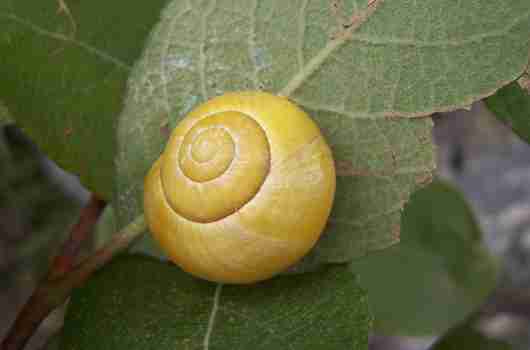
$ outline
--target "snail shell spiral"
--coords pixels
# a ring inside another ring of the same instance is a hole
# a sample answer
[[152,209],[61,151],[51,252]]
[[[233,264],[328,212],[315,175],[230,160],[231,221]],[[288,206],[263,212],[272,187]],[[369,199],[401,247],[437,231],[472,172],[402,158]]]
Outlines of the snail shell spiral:
[[324,228],[331,209],[335,191],[335,169],[331,152],[317,126],[301,109],[285,98],[261,92],[227,93],[212,99],[194,109],[175,128],[163,153],[153,166],[145,180],[144,195],[144,210],[150,230],[172,261],[189,273],[208,280],[226,283],[249,283],[269,278],[294,264],[314,246]]

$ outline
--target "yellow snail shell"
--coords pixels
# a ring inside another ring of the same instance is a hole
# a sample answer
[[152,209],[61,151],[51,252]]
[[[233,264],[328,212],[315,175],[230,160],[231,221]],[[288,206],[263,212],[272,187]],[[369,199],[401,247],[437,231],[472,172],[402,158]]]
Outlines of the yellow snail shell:
[[306,113],[286,98],[262,92],[228,93],[214,98],[195,108],[175,128],[163,153],[153,166],[145,179],[144,198],[144,211],[151,232],[172,261],[191,274],[212,281],[227,283],[249,283],[269,278],[293,265],[313,247],[324,228],[332,206],[336,185],[334,164],[331,151],[317,126]]

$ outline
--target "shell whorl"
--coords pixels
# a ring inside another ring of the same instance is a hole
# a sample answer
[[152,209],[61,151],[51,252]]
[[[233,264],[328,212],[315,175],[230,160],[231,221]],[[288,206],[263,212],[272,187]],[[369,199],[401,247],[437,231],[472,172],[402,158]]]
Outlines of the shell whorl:
[[224,111],[209,115],[198,121],[189,130],[177,128],[167,146],[161,171],[162,185],[168,201],[175,212],[190,220],[205,223],[217,221],[235,212],[255,196],[268,175],[270,166],[270,151],[266,134],[259,124],[252,118],[238,111]]
[[293,264],[309,251],[317,241],[325,225],[331,209],[335,190],[335,170],[331,152],[315,123],[301,109],[285,98],[261,92],[228,93],[212,99],[194,109],[174,129],[163,153],[147,175],[144,188],[144,210],[151,232],[172,260],[185,270],[195,275],[209,280],[227,283],[249,283],[269,278]]

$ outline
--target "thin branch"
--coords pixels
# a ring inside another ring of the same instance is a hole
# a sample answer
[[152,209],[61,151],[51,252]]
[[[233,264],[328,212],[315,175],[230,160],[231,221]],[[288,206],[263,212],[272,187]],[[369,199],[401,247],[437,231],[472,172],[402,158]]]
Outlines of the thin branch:
[[[47,304],[45,298],[42,294],[44,287],[47,282],[58,278],[71,270],[77,257],[83,243],[92,231],[105,206],[105,202],[94,195],[92,195],[88,204],[81,210],[78,221],[72,228],[68,238],[63,244],[58,254],[54,259],[47,274],[43,280],[33,293],[20,312],[6,339],[6,342],[12,332],[14,334],[25,333],[18,329],[22,327],[27,330],[33,330],[27,335],[28,339],[38,327],[42,320],[44,320],[53,309],[48,310],[41,303]],[[21,324],[18,320],[26,320]]]
[[145,216],[141,215],[136,218],[112,238],[107,244],[92,255],[88,257],[73,270],[61,278],[50,281],[50,285],[55,289],[62,292],[60,297],[61,301],[56,306],[62,304],[74,288],[81,287],[95,271],[102,267],[107,263],[111,261],[113,257],[122,252],[133,242],[143,234],[147,229],[144,217]]
[[38,327],[50,312],[64,303],[74,288],[81,287],[89,278],[94,272],[107,263],[115,256],[124,250],[137,238],[146,231],[146,226],[143,215],[141,215],[114,236],[109,243],[99,250],[94,254],[87,258],[71,271],[58,278],[47,280],[42,284],[38,286],[33,294],[18,316],[7,336],[1,344],[0,349],[5,350],[21,350]]
[[87,206],[83,208],[78,221],[72,229],[69,237],[62,247],[59,254],[54,259],[48,273],[47,279],[49,280],[57,278],[70,271],[73,267],[77,258],[82,245],[92,231],[106,204],[107,203],[96,196],[92,195]]

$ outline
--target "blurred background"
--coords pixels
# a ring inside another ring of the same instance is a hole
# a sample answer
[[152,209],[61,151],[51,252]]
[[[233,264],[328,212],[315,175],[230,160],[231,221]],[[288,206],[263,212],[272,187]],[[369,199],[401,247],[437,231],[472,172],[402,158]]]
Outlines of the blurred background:
[[[515,350],[530,349],[530,268],[530,161],[530,146],[520,139],[501,123],[479,101],[469,110],[435,115],[434,135],[437,146],[438,176],[452,183],[462,191],[470,203],[483,230],[485,242],[490,250],[502,263],[501,287],[486,301],[478,327],[489,336],[509,341]],[[19,309],[29,296],[33,287],[46,271],[48,263],[76,220],[80,208],[88,203],[89,193],[80,186],[75,177],[65,173],[39,152],[33,144],[14,125],[0,128],[0,316],[0,340],[13,321]],[[425,350],[434,342],[435,338],[415,338],[389,337],[373,334],[370,350]],[[27,349],[43,349],[53,343],[53,337],[61,326],[63,310],[57,310],[43,324]],[[87,242],[87,249],[94,242]]]
[[[492,254],[500,259],[501,265],[501,274],[497,289],[482,307],[482,316],[479,323],[480,330],[488,336],[509,342],[515,350],[530,350],[530,169],[530,146],[511,131],[511,129],[502,123],[488,110],[483,102],[473,104],[471,111],[464,110],[434,115],[434,139],[437,146],[437,176],[456,186],[463,193],[471,207],[481,227],[485,243]],[[436,338],[418,338],[386,337],[377,335],[372,338],[371,350],[425,350],[434,342]]]

